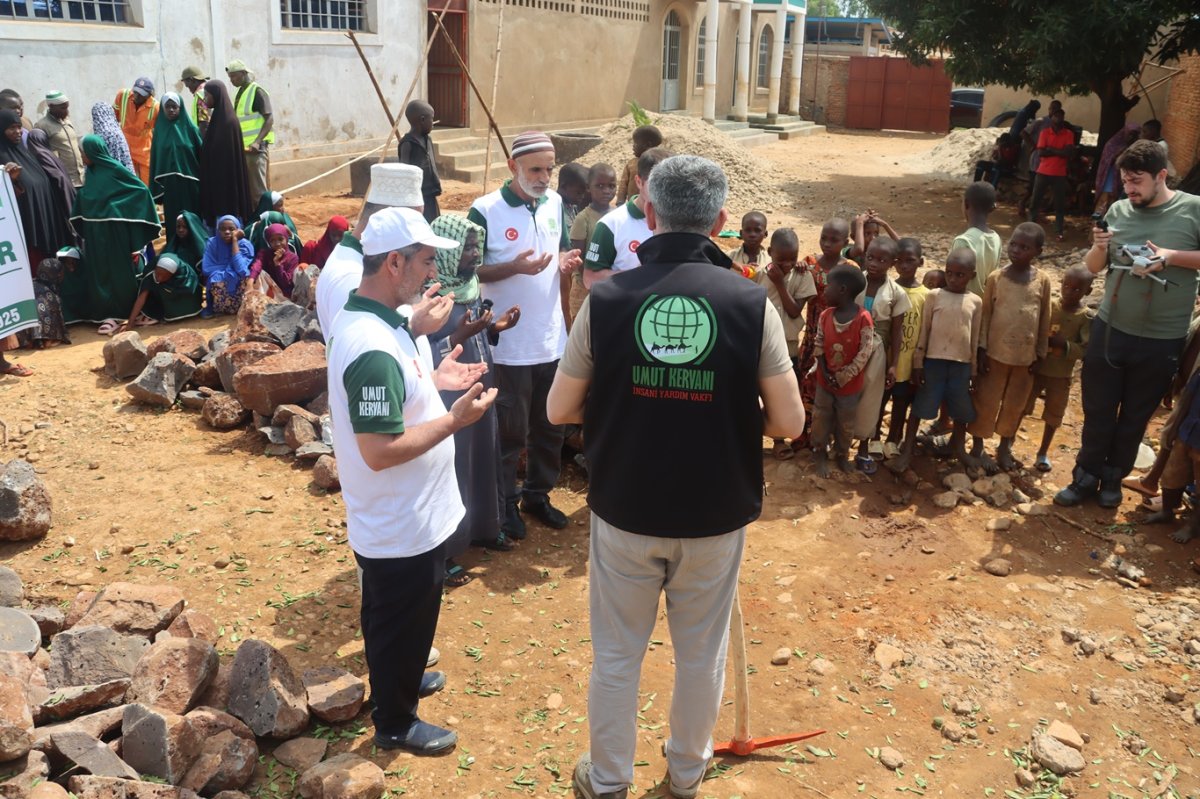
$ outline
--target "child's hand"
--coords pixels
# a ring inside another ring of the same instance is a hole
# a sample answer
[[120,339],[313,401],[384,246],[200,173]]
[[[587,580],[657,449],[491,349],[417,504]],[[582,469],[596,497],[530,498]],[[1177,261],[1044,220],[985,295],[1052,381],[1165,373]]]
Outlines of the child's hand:
[[923,368],[913,368],[910,381],[914,389],[922,386],[924,381],[923,376]]
[[284,255],[284,249],[274,251],[274,261],[276,265],[279,265],[283,259]]
[[896,367],[890,367],[887,371],[885,382],[885,390],[890,390],[896,383]]
[[1043,361],[1043,358],[1035,358],[1035,359],[1028,369],[1031,374],[1036,374],[1038,371]]
[[990,369],[989,359],[984,348],[979,348],[977,355],[977,368],[979,376],[983,376],[988,374]]
[[767,275],[776,285],[782,285],[784,278],[782,271],[773,263],[769,263],[766,268]]
[[1049,336],[1048,343],[1050,348],[1056,351],[1065,351],[1068,347],[1068,341],[1060,334],[1056,334]]

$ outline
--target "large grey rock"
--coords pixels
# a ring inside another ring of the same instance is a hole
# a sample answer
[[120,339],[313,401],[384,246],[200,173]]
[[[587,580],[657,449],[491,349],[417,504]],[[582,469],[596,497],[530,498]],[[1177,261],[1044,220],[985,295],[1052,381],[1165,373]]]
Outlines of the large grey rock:
[[0,541],[24,541],[43,537],[50,529],[52,520],[50,495],[45,485],[35,472],[31,463],[18,459],[8,462],[0,471]]
[[136,380],[125,387],[127,391],[137,402],[164,407],[171,407],[192,376],[196,368],[194,362],[185,356],[172,352],[160,352],[151,359]]
[[1032,743],[1030,753],[1033,758],[1045,768],[1060,776],[1083,771],[1086,765],[1085,760],[1081,752],[1057,740],[1049,735],[1041,734],[1034,737]]
[[89,625],[73,627],[54,636],[51,643],[51,662],[48,674],[48,683],[51,688],[98,685],[113,680],[126,679],[131,676],[139,659],[149,645],[144,637],[137,635],[125,635],[105,626]]
[[213,645],[201,639],[172,637],[153,644],[139,660],[133,673],[126,700],[151,705],[180,714],[186,713],[198,700],[218,672],[219,659]]
[[385,779],[383,770],[376,764],[351,753],[343,753],[318,764],[302,774],[297,785],[298,794],[305,799],[378,799],[384,791]]
[[0,566],[0,606],[7,607],[20,607],[24,599],[24,586],[18,574],[7,566]]
[[65,615],[62,609],[54,605],[41,605],[27,610],[28,614],[37,624],[41,632],[43,639],[48,639],[62,630],[65,626]]
[[190,722],[182,716],[141,704],[126,705],[122,725],[122,758],[140,773],[155,776],[174,785],[179,785],[203,749],[204,741]]
[[212,358],[229,347],[231,342],[231,332],[227,329],[219,332],[211,337],[208,341],[208,347],[209,353],[208,358]]
[[76,799],[199,799],[198,795],[193,791],[169,785],[107,777],[101,777],[90,775],[71,776],[68,782],[69,789]]
[[59,753],[87,773],[95,775],[135,780],[139,779],[139,774],[112,751],[107,745],[97,738],[79,730],[64,730],[51,735],[53,746]]
[[25,756],[31,750],[34,724],[25,686],[18,679],[0,674],[0,764]]
[[130,682],[128,678],[112,679],[97,685],[74,686],[58,688],[50,692],[34,708],[35,723],[39,725],[65,720],[103,708],[123,704]]
[[247,724],[256,735],[277,738],[291,738],[304,730],[309,720],[305,687],[283,655],[270,645],[255,639],[248,639],[239,646],[230,671],[228,711]]
[[320,441],[315,441],[304,444],[295,451],[295,455],[299,460],[306,461],[316,461],[321,457],[327,455],[333,456],[334,452],[332,446]]
[[303,309],[311,309],[315,303],[316,282],[321,270],[315,265],[303,265],[293,274],[293,287],[291,301]]
[[195,390],[181,391],[178,397],[181,406],[189,410],[202,410],[209,396]]
[[79,731],[99,739],[104,739],[119,731],[124,713],[123,705],[98,711],[64,722],[35,727],[33,749],[56,755],[59,754],[53,744],[53,734],[64,731]]
[[31,655],[38,650],[41,643],[41,631],[33,618],[23,611],[15,608],[0,607],[0,653],[18,653],[25,656]]
[[297,341],[311,341],[325,343],[324,333],[320,325],[319,319],[315,311],[310,310],[306,312],[297,325],[296,334]]
[[104,344],[103,353],[106,373],[117,380],[124,380],[138,375],[144,368],[149,359],[146,346],[137,331],[128,331],[116,335]]
[[260,318],[261,323],[273,340],[277,342],[285,349],[296,341],[298,327],[306,313],[305,309],[292,302],[280,302],[266,306]]
[[151,638],[158,632],[167,628],[184,608],[185,599],[179,588],[163,585],[147,585],[125,582],[115,582],[104,588],[96,597],[77,624],[82,625],[104,625],[118,632],[136,634]]

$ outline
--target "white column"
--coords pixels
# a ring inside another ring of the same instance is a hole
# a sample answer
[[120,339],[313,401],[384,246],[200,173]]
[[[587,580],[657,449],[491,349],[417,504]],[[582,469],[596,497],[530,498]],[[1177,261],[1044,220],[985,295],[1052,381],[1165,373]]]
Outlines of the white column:
[[805,32],[806,12],[797,12],[793,22],[792,37],[792,66],[788,105],[788,114],[799,115],[800,111],[800,102],[803,56],[803,47]]
[[739,7],[738,29],[736,46],[737,68],[737,79],[733,118],[744,123],[748,118],[748,114],[751,68],[750,52],[753,35],[752,20],[752,0],[746,0]]
[[717,71],[718,57],[717,47],[719,12],[718,0],[707,0],[707,10],[705,40],[705,61],[703,65],[704,86],[703,103],[703,119],[711,123],[716,119]]
[[781,0],[773,27],[772,49],[770,61],[770,72],[768,92],[768,118],[773,119],[779,115],[781,96],[782,70],[788,8],[786,0]]

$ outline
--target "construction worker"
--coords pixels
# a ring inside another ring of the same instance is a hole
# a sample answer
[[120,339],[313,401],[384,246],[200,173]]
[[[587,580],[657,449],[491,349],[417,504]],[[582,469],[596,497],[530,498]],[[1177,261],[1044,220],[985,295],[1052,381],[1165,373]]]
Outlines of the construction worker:
[[150,155],[155,121],[159,110],[159,104],[154,98],[155,88],[153,83],[148,77],[139,77],[130,88],[121,90],[114,100],[113,109],[130,151],[130,155],[138,177],[149,187],[150,178]]
[[243,136],[249,188],[252,199],[257,200],[269,190],[269,145],[274,142],[273,127],[273,116],[268,93],[252,80],[246,64],[240,60],[233,60],[225,68],[231,82],[237,89],[234,105]]
[[196,66],[187,66],[182,73],[181,80],[192,94],[189,113],[203,136],[207,127],[210,113],[204,101],[204,85],[209,78],[204,70]]

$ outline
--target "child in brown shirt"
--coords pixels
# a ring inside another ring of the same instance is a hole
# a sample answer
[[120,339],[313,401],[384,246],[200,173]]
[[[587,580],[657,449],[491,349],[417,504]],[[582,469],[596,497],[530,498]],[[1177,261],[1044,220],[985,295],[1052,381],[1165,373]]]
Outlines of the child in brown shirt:
[[643,153],[652,148],[661,146],[663,142],[663,135],[657,127],[652,125],[643,125],[634,130],[632,134],[632,141],[633,157],[626,165],[617,187],[617,206],[621,205],[630,197],[637,193],[636,179],[638,172],[638,160]]

